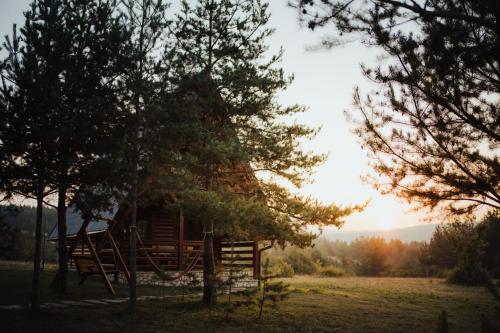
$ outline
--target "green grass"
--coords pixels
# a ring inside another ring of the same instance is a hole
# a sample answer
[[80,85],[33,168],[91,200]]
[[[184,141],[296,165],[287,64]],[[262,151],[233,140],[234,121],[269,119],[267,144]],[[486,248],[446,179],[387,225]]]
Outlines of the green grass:
[[[32,272],[32,265],[29,263],[0,261],[0,305],[17,304],[28,304],[30,299]],[[83,285],[79,285],[80,279],[76,272],[69,272],[67,288],[68,292],[64,299],[72,300],[76,300],[100,298],[112,298],[112,296],[107,290],[101,278],[97,275],[88,277]],[[48,265],[41,275],[41,296],[43,302],[57,301],[58,297],[49,286],[56,272],[56,265]],[[162,293],[168,293],[177,292],[176,288],[163,288],[148,286],[143,286],[138,291],[138,295],[158,295]],[[128,285],[114,283],[113,287],[116,293],[116,297],[128,297]]]
[[[69,332],[73,333],[88,332],[235,332],[239,333],[254,332],[435,332],[440,312],[444,310],[448,311],[451,332],[480,332],[480,314],[495,318],[495,299],[481,287],[465,287],[449,285],[440,279],[398,278],[362,278],[358,277],[320,278],[299,276],[285,281],[289,282],[294,290],[289,299],[282,303],[279,309],[266,309],[263,320],[257,321],[255,310],[241,309],[225,320],[224,302],[214,308],[203,307],[195,297],[182,302],[179,298],[165,301],[139,301],[137,314],[132,316],[127,313],[126,304],[45,310],[40,318],[34,319],[26,312],[0,312],[0,332]],[[0,300],[4,303],[4,293],[7,292],[11,300],[17,295],[26,298],[29,287],[29,272],[20,266],[7,266],[0,264]],[[72,299],[99,297],[110,298],[98,278],[83,286],[77,286],[76,276],[72,275],[70,287]],[[159,288],[140,287],[139,294],[159,294]],[[127,287],[118,288],[122,297]]]

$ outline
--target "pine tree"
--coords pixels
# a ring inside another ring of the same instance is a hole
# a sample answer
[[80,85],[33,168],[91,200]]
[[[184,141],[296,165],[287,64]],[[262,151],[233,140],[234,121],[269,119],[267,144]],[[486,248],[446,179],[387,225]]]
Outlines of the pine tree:
[[[269,20],[268,5],[258,0],[202,0],[193,5],[185,1],[172,27],[173,48],[167,54],[171,71],[170,80],[175,89],[178,109],[183,110],[191,135],[181,152],[185,173],[192,177],[191,185],[183,191],[182,200],[186,213],[202,223],[204,236],[204,288],[203,301],[208,304],[216,303],[215,266],[213,243],[214,234],[288,241],[303,245],[309,245],[314,236],[306,232],[306,225],[342,225],[342,218],[362,207],[340,208],[334,205],[325,206],[310,198],[305,198],[291,193],[273,180],[280,178],[300,187],[311,173],[313,168],[324,160],[325,156],[306,153],[301,150],[299,140],[312,138],[318,131],[300,124],[288,124],[281,120],[306,110],[299,106],[282,107],[275,100],[276,93],[286,88],[291,81],[277,65],[281,58],[281,53],[267,58],[266,40],[273,32],[266,26]],[[255,177],[256,171],[269,181],[264,182]]]
[[447,333],[449,332],[448,317],[447,312],[444,310],[440,313],[438,325],[436,332],[439,333]]
[[263,270],[259,281],[259,285],[255,288],[249,288],[236,292],[235,294],[240,297],[237,301],[234,301],[230,309],[233,310],[242,307],[253,308],[257,310],[258,314],[257,318],[261,321],[264,309],[269,305],[273,308],[277,308],[280,302],[286,299],[291,294],[290,285],[282,281],[274,281],[277,276],[273,275],[270,268],[269,259],[268,257],[262,266]]
[[[57,197],[56,204],[47,203],[57,208],[58,231],[59,268],[53,285],[61,296],[65,293],[67,266],[66,239],[66,210],[81,188],[90,188],[98,184],[103,187],[105,175],[115,169],[106,164],[106,155],[113,151],[122,135],[119,121],[122,117],[116,92],[116,81],[123,67],[122,61],[127,58],[123,55],[123,41],[128,39],[127,32],[114,15],[115,1],[101,1],[85,0],[81,1],[44,0],[33,2],[31,10],[26,13],[26,25],[21,29],[22,37],[16,37],[9,51],[11,55],[5,61],[4,69],[16,75],[15,71],[25,67],[31,71],[22,73],[24,82],[15,76],[5,90],[21,96],[18,104],[9,106],[6,112],[12,121],[8,125],[9,130],[16,131],[27,146],[39,149],[40,167],[47,176],[41,179],[38,192],[42,195],[53,194]],[[27,174],[37,170],[33,165],[25,170]],[[29,109],[19,102],[29,100]],[[12,140],[8,144],[16,147]],[[21,110],[25,113],[16,115]]]
[[270,306],[276,308],[280,302],[284,300],[289,296],[290,292],[289,285],[281,281],[271,281],[276,277],[271,274],[269,266],[269,258],[267,258],[263,266],[263,274],[260,280],[261,284],[257,299],[258,311],[259,309],[258,320],[262,319],[263,311],[266,304],[270,304]]
[[31,306],[33,313],[38,314],[40,309],[40,276],[42,233],[42,219],[44,198],[53,193],[53,189],[50,185],[51,181],[50,164],[55,154],[55,150],[46,139],[46,130],[51,127],[47,115],[55,101],[52,97],[51,87],[46,83],[50,80],[47,70],[47,64],[43,62],[36,46],[40,44],[37,36],[37,32],[41,26],[37,23],[42,5],[37,6],[32,3],[31,10],[25,13],[25,24],[19,36],[16,26],[13,27],[12,37],[7,37],[3,45],[7,52],[7,56],[1,61],[0,65],[2,84],[0,91],[0,117],[2,121],[0,125],[0,190],[6,199],[20,196],[36,199],[35,247],[31,299]]
[[377,0],[369,2],[362,0],[293,1],[300,9],[301,17],[311,29],[321,26],[335,26],[334,34],[324,43],[327,47],[337,45],[345,34],[356,34],[369,46],[379,47],[390,60],[373,67],[362,66],[363,74],[378,86],[365,97],[356,88],[354,98],[357,111],[350,114],[363,147],[368,151],[375,172],[366,179],[383,193],[395,194],[414,204],[453,215],[470,213],[482,207],[489,209],[500,209],[500,161],[498,151],[500,139],[498,109],[500,84],[500,6],[497,0],[476,1],[472,0]]
[[120,9],[124,15],[125,23],[130,28],[131,38],[127,44],[132,54],[132,64],[128,69],[125,86],[126,92],[124,97],[128,103],[127,109],[130,127],[130,133],[126,139],[126,147],[123,152],[124,160],[128,177],[126,181],[127,201],[131,208],[131,215],[129,224],[130,254],[130,272],[131,276],[129,292],[129,308],[131,312],[135,312],[136,302],[136,275],[137,241],[136,237],[137,219],[137,204],[140,196],[153,195],[144,188],[140,187],[139,182],[149,178],[154,178],[154,167],[159,159],[165,152],[162,148],[167,146],[168,137],[161,134],[165,134],[164,126],[166,113],[159,109],[166,104],[161,99],[166,87],[165,73],[161,51],[159,55],[155,53],[165,47],[163,39],[168,22],[165,17],[167,5],[163,0],[122,0]]

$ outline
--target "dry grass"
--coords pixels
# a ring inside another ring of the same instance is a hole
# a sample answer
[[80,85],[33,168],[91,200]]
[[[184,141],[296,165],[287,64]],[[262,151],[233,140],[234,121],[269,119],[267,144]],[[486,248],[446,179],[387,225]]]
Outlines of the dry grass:
[[[284,280],[290,283],[294,291],[288,300],[282,303],[279,309],[266,309],[262,322],[257,321],[255,310],[240,309],[226,321],[223,302],[215,308],[203,307],[196,298],[183,302],[178,299],[172,299],[166,302],[158,301],[140,301],[137,315],[132,316],[127,313],[125,304],[120,305],[48,310],[38,319],[31,318],[26,312],[0,313],[1,332],[141,332],[233,332],[237,333],[264,332],[435,332],[440,311],[445,310],[449,313],[450,332],[480,332],[480,314],[493,318],[495,314],[495,299],[481,287],[464,287],[450,285],[439,279],[399,278],[363,278],[357,277],[335,278],[298,277]],[[79,291],[73,291],[74,295],[97,295],[98,281],[94,281]],[[5,283],[9,283],[2,274],[0,288],[0,301]],[[101,290],[103,297],[109,297],[106,293]],[[147,292],[159,292],[156,288]],[[17,269],[11,274],[20,274]]]

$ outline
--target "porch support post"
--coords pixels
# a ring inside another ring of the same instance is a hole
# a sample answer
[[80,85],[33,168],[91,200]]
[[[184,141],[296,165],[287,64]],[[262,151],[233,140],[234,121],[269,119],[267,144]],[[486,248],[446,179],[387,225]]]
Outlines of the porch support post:
[[260,279],[260,270],[261,266],[260,261],[260,254],[258,241],[254,241],[253,246],[253,275],[254,279]]

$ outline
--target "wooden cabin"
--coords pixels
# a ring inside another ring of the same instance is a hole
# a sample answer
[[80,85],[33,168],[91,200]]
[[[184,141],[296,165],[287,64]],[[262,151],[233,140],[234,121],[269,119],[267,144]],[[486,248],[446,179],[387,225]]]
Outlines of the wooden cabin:
[[[150,207],[138,207],[137,216],[137,270],[140,274],[144,272],[153,272],[161,274],[165,272],[172,272],[172,279],[179,278],[190,272],[203,270],[203,231],[202,226],[199,222],[186,219],[182,209],[174,205]],[[122,274],[130,283],[130,212],[123,210],[118,210],[116,214],[96,220],[82,220],[78,229],[73,225],[69,230],[79,230],[68,236],[68,256],[70,265],[80,273],[83,282],[87,275],[94,274],[100,274],[110,292],[114,293],[110,277]],[[261,259],[261,253],[270,246],[255,240],[230,241],[220,237],[215,237],[213,243],[216,262],[227,268],[234,266],[247,271],[252,278],[258,280],[260,273]]]
[[[184,211],[177,205],[166,199],[163,203],[146,207],[139,206],[137,212],[137,272],[155,272],[163,276],[163,272],[173,272],[175,278],[180,277],[189,272],[203,270],[203,231],[201,223],[184,218]],[[129,268],[130,264],[130,210],[125,209],[123,205],[116,205],[114,212],[93,220],[83,220],[78,213],[69,209],[70,221],[67,246],[69,262],[82,276],[82,282],[88,274],[101,274],[109,290],[114,293],[112,285],[109,279],[110,274],[117,276],[121,274],[130,282]],[[254,280],[260,278],[261,252],[271,247],[263,241],[251,240],[236,241],[216,236],[213,244],[216,262],[226,267],[236,266],[249,272]],[[256,178],[249,165],[241,165],[230,170],[221,170],[221,181],[230,187],[235,194],[258,196],[262,194]],[[147,186],[156,186],[153,180],[148,179]],[[52,238],[58,238],[53,233]]]

